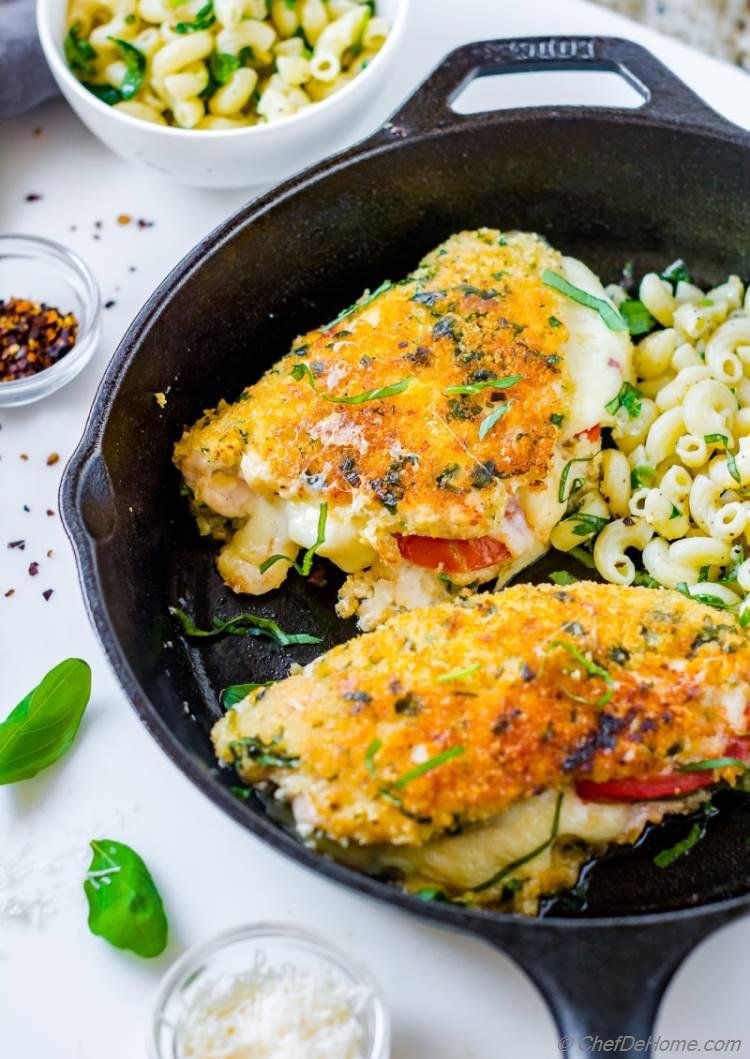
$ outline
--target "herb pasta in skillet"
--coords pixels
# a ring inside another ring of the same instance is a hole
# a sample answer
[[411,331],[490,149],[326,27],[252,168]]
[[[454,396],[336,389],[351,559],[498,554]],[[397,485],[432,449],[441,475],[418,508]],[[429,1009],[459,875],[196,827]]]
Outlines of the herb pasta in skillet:
[[593,273],[577,260],[565,257],[534,234],[481,229],[456,235],[430,253],[410,276],[398,283],[386,282],[329,322],[297,340],[291,351],[233,404],[222,403],[186,432],[174,450],[201,532],[225,542],[218,559],[219,573],[235,592],[261,595],[279,586],[288,576],[309,575],[314,554],[331,560],[349,575],[340,592],[338,613],[357,617],[365,630],[393,613],[470,593],[470,587],[496,580],[503,583],[546,551],[553,528],[590,473],[603,426],[616,422],[608,406],[631,376],[631,345],[627,328]]

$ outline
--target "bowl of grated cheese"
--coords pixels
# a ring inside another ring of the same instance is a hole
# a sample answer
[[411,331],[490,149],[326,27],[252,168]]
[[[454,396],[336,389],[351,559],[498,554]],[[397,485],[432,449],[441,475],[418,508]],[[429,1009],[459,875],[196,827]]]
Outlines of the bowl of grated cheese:
[[348,957],[317,936],[302,929],[270,922],[233,928],[192,949],[175,962],[160,984],[148,1033],[149,1059],[367,1059],[388,1059],[390,1052],[390,1020],[378,987],[369,974],[353,964]]

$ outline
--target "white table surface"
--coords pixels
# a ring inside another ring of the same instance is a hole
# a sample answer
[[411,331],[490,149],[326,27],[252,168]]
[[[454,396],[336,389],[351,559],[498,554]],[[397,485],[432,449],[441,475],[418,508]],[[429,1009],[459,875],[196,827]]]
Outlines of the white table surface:
[[[101,346],[86,373],[55,398],[28,408],[0,412],[0,714],[4,716],[49,667],[68,655],[84,657],[93,667],[94,692],[77,743],[65,759],[32,781],[0,789],[0,895],[3,873],[27,873],[15,888],[27,900],[37,892],[47,899],[40,922],[0,917],[0,1056],[5,1059],[142,1059],[144,1028],[158,979],[181,950],[232,924],[269,919],[295,922],[317,930],[367,964],[384,986],[394,1022],[394,1059],[491,1059],[508,1054],[540,1059],[556,1054],[556,1033],[544,1005],[524,976],[509,960],[480,943],[435,929],[334,886],[272,852],[219,812],[173,766],[141,727],[110,671],[84,611],[71,552],[54,509],[61,470],[79,438],[99,377],[129,321],[150,291],[190,247],[248,197],[247,193],[191,190],[164,183],[156,175],[119,161],[91,136],[61,101],[55,101],[22,118],[0,123],[0,230],[48,235],[72,246],[94,267],[111,308],[106,311]],[[574,0],[460,0],[414,0],[409,44],[391,82],[354,137],[381,122],[447,49],[475,38],[562,32],[625,35],[643,41],[723,114],[750,128],[750,81],[747,76],[596,7]],[[89,933],[81,884],[89,838],[112,837],[133,845],[150,865],[168,909],[173,939],[164,956],[150,963],[122,953]],[[687,961],[668,992],[656,1029],[666,1038],[747,1037],[737,1055],[750,1056],[746,977],[749,919],[717,934]],[[154,227],[118,226],[116,216],[123,213],[153,221]],[[25,550],[8,550],[7,541],[25,539]],[[32,560],[40,563],[38,577],[27,574]],[[52,451],[62,456],[54,467],[45,462]],[[516,90],[529,98],[528,80]]]

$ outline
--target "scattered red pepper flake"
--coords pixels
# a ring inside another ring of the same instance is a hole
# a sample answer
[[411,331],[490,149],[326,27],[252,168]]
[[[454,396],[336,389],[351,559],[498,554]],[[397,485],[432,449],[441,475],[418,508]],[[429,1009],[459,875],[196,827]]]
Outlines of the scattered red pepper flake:
[[149,228],[154,226],[154,221],[147,220],[143,218],[139,218],[137,221],[137,227],[140,229],[144,229]]
[[123,213],[117,216],[117,224],[123,226],[129,224],[132,220],[132,216],[125,213]]
[[19,458],[23,461],[28,461],[29,457],[27,453],[21,453]]
[[46,462],[46,466],[52,466],[59,462],[60,457],[57,452],[53,452],[48,455]]
[[23,506],[23,511],[26,513],[30,513],[31,509],[30,509],[29,505],[25,504]]
[[11,598],[15,593],[15,589],[11,588],[5,592],[5,598]]
[[23,551],[25,548],[26,542],[22,539],[8,542],[8,549],[17,549]]
[[110,309],[116,305],[116,301],[113,299],[108,299],[104,304],[104,308],[106,309]]
[[45,601],[49,601],[49,600],[53,594],[54,589],[46,589],[42,594]]
[[[11,297],[7,301],[0,299],[0,383],[31,376],[52,365],[68,353],[75,343],[78,331],[78,321],[73,313],[62,314],[58,309],[26,299]],[[29,458],[22,454],[21,459]]]
[[39,562],[33,562],[29,564],[28,571],[29,575],[33,577],[38,575],[39,571]]
[[54,554],[52,549],[51,549],[47,551],[46,556],[47,558],[51,558],[53,555]]
[[47,509],[45,514],[49,517],[53,517],[55,513],[53,509]]
[[41,200],[43,196],[37,193],[30,193],[25,196],[25,201],[30,203],[35,202]]

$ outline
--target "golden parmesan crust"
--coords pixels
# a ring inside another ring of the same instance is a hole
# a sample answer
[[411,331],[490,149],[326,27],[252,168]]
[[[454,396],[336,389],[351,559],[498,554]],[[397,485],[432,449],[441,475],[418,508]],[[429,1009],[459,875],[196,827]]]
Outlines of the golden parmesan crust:
[[[570,392],[561,350],[569,334],[559,318],[560,295],[540,281],[544,267],[559,268],[560,255],[537,237],[483,229],[454,236],[430,254],[408,280],[390,287],[333,325],[312,331],[232,405],[223,403],[186,433],[175,449],[175,460],[201,500],[206,476],[221,470],[237,474],[243,454],[250,451],[257,471],[250,488],[265,495],[300,496],[348,505],[356,492],[359,510],[381,515],[397,510],[400,530],[413,533],[435,532],[436,519],[455,528],[446,536],[477,537],[493,532],[509,495],[521,485],[540,487],[548,475]],[[320,395],[351,396],[398,383],[409,378],[408,388],[397,395],[353,405],[332,403]],[[445,388],[508,375],[523,377],[507,391],[485,389],[470,395],[445,395]],[[510,408],[483,438],[479,438],[480,423],[504,401]],[[291,372],[296,364],[306,364],[314,375],[317,393],[307,376],[295,380]]]
[[[744,729],[750,659],[745,633],[729,618],[673,592],[584,583],[567,587],[519,585],[500,594],[475,596],[464,606],[443,605],[398,616],[374,631],[331,650],[301,673],[252,695],[214,726],[215,752],[251,783],[271,778],[314,828],[338,842],[423,844],[457,826],[492,818],[520,800],[584,777],[599,781],[669,772],[683,763],[722,755],[728,740]],[[257,762],[257,742],[250,751],[237,740],[252,738],[295,760],[294,767]],[[462,753],[401,786],[397,782],[418,765],[452,748]],[[590,674],[573,656],[571,647],[607,672],[607,678]],[[460,670],[469,671],[448,681],[439,679]]]

